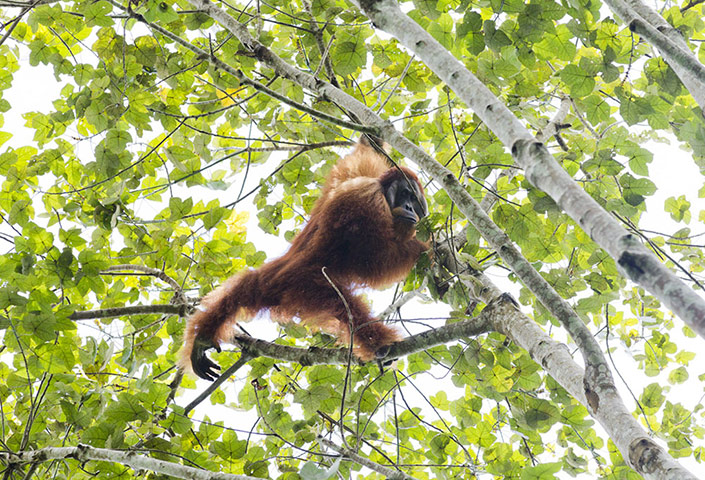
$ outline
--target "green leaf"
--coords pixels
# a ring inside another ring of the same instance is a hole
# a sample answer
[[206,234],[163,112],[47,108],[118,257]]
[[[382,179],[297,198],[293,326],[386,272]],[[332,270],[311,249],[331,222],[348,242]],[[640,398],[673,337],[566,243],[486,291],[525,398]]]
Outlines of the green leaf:
[[235,432],[229,430],[224,433],[221,441],[212,442],[212,452],[226,460],[239,459],[243,457],[246,451],[247,441],[238,439],[238,438]]
[[682,195],[677,198],[671,197],[665,200],[664,207],[666,212],[670,213],[672,219],[678,222],[690,223],[691,216],[690,209],[691,204],[686,199],[684,195]]
[[366,64],[367,49],[365,43],[366,33],[364,29],[359,29],[353,32],[345,31],[339,38],[332,50],[332,61],[336,74],[343,76],[347,76],[356,72]]
[[150,22],[162,22],[165,24],[177,21],[179,19],[178,15],[166,1],[160,0],[147,0],[146,7],[144,14],[145,19]]
[[326,386],[319,385],[299,390],[295,393],[294,398],[297,403],[301,404],[302,408],[309,414],[313,414],[320,409],[323,402],[331,397],[331,390]]
[[431,20],[435,20],[439,18],[440,13],[437,9],[438,0],[413,0],[414,5],[422,16]]
[[568,87],[571,96],[578,97],[576,98],[584,97],[592,93],[595,87],[595,81],[593,75],[574,64],[568,64],[560,73],[560,78]]
[[311,385],[323,384],[324,385],[333,384],[333,385],[341,383],[345,377],[339,369],[327,366],[317,366],[310,369],[307,376]]
[[454,23],[452,17],[446,13],[443,13],[433,22],[429,26],[428,32],[441,44],[448,49],[452,49],[454,40],[453,33]]
[[660,385],[652,383],[645,388],[640,398],[640,402],[644,408],[648,408],[648,411],[653,411],[662,405],[665,400],[662,387]]
[[557,477],[554,475],[561,470],[562,464],[561,462],[553,462],[551,463],[543,463],[538,465],[526,467],[522,469],[520,478],[523,480],[551,480]]
[[477,55],[485,49],[485,40],[482,32],[483,22],[481,15],[469,9],[464,15],[463,20],[456,28],[456,33],[460,42],[463,42],[471,55]]
[[86,3],[85,5],[84,16],[86,21],[86,25],[90,27],[95,25],[105,27],[109,26],[113,24],[113,19],[108,16],[112,11],[112,5],[108,2],[104,0],[100,0],[93,3]]
[[10,139],[11,139],[13,135],[12,134],[8,132],[0,131],[0,145],[4,144],[5,143]]
[[644,98],[635,97],[632,95],[620,95],[620,112],[628,125],[634,125],[646,119],[651,115],[655,113],[651,100]]
[[623,188],[623,198],[631,205],[639,205],[644,201],[644,197],[649,196],[654,194],[656,190],[655,184],[647,178],[636,179],[628,173],[623,175],[618,179]]
[[542,58],[547,59],[551,59],[555,56],[560,59],[566,61],[570,61],[575,58],[576,48],[572,41],[572,34],[566,25],[558,25],[553,32],[544,33],[542,40],[534,45],[534,51]]
[[147,421],[149,418],[149,413],[141,404],[137,396],[126,393],[123,393],[118,396],[118,401],[111,406],[110,412],[107,412],[107,418],[111,421],[124,423],[136,421]]
[[131,136],[128,132],[121,130],[116,129],[112,129],[107,132],[105,143],[108,149],[115,153],[121,153],[132,140]]
[[625,150],[623,153],[629,157],[629,166],[635,174],[643,176],[648,176],[649,173],[648,168],[648,164],[652,162],[653,158],[653,154],[644,148],[635,147]]
[[192,210],[193,206],[193,198],[188,198],[182,201],[180,198],[172,197],[169,201],[170,219],[179,219],[184,217],[189,214]]
[[497,29],[494,21],[490,20],[485,20],[483,24],[484,37],[486,45],[493,51],[498,52],[504,47],[511,45],[512,43],[507,34],[500,29]]
[[529,404],[524,414],[524,418],[529,428],[533,430],[545,430],[557,422],[560,417],[560,411],[552,404],[544,400],[536,399],[532,399]]
[[680,384],[685,383],[689,379],[689,375],[687,370],[684,366],[680,366],[669,373],[668,379],[670,384]]

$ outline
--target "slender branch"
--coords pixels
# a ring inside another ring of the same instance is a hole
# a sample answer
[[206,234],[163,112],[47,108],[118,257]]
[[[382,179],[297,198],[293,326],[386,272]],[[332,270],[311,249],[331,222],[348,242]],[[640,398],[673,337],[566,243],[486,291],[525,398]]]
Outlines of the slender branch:
[[0,2],[0,7],[17,8],[31,8],[35,6],[44,5],[55,3],[59,2],[61,0],[40,0],[28,1],[24,2],[22,1],[4,0]]
[[424,285],[414,290],[405,293],[395,301],[391,304],[382,312],[378,316],[381,320],[385,320],[393,314],[404,305],[413,299],[420,295],[420,293],[424,290],[425,286],[425,280]]
[[133,264],[122,264],[110,266],[103,271],[105,272],[111,272],[131,270],[142,272],[156,277],[168,284],[173,288],[175,292],[179,292],[182,290],[181,285],[172,278],[167,275],[164,271],[143,265]]
[[176,305],[174,304],[157,304],[153,305],[141,305],[109,308],[89,311],[77,311],[68,316],[70,320],[83,320],[103,318],[111,318],[130,315],[159,314],[178,315],[181,317],[187,316],[187,306],[183,304]]
[[[37,5],[38,1],[31,2],[33,3],[28,3],[16,17],[15,19],[11,21],[11,26],[0,39],[0,46],[4,44],[5,42],[10,36],[24,15]],[[3,29],[5,26],[3,24]]]
[[243,349],[243,351],[239,359],[227,369],[199,395],[185,407],[184,414],[188,414],[192,410],[204,400],[223,383],[233,375],[237,371],[241,368],[250,360],[254,357]]
[[316,70],[313,76],[317,76],[320,69],[325,66],[327,76],[330,82],[335,86],[339,86],[332,65],[329,54],[329,51],[334,37],[332,35],[327,45],[324,44],[324,38],[323,34],[328,24],[328,22],[321,27],[319,27],[312,9],[311,0],[302,0],[303,6],[310,19],[309,21],[309,25],[318,47],[321,58],[319,65]]
[[[386,358],[398,358],[418,352],[425,351],[432,347],[445,344],[463,338],[473,337],[494,330],[492,326],[497,320],[492,318],[496,311],[489,304],[478,316],[470,318],[416,334],[405,338],[402,341],[392,344]],[[507,301],[507,297],[499,295],[496,301]]]
[[705,2],[705,0],[690,0],[687,4],[680,9],[682,13],[693,7]]
[[407,74],[409,69],[413,63],[415,58],[412,54],[404,69],[400,75],[396,83],[393,87],[384,101],[377,107],[376,112],[382,112],[387,103],[392,99],[396,91]]

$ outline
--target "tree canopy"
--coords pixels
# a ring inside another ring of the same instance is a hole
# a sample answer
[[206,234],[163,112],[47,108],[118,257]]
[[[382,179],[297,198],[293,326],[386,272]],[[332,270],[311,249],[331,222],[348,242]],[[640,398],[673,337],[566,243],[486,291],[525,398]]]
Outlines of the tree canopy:
[[[0,176],[0,310],[0,468],[4,478],[191,478],[195,479],[460,478],[696,478],[705,452],[703,341],[705,337],[703,169],[705,165],[705,1],[643,3],[639,0],[294,0],[231,1],[0,0]],[[388,142],[393,160],[411,166],[425,183],[430,212],[417,233],[434,246],[402,284],[394,285],[373,309],[408,335],[392,348],[393,365],[360,364],[327,336],[290,322],[271,337],[243,324],[248,334],[214,357],[228,369],[214,385],[197,381],[175,367],[185,323],[201,297],[231,275],[281,254],[267,239],[290,240],[304,226],[328,170],[362,133],[378,134]],[[47,109],[27,112],[19,88],[46,100]],[[5,120],[19,111],[34,137],[24,142],[20,125]],[[662,191],[676,192],[655,203]]]

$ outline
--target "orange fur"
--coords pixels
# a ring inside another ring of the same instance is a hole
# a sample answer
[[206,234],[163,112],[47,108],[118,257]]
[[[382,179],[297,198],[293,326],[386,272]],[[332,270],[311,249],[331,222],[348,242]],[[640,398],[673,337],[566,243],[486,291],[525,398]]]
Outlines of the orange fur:
[[[389,168],[385,158],[374,150],[366,141],[360,141],[352,152],[338,162],[331,172],[307,224],[294,239],[290,248],[283,256],[265,264],[258,269],[245,271],[230,278],[203,299],[201,307],[189,318],[179,364],[189,370],[192,362],[210,363],[207,359],[200,360],[203,350],[230,340],[234,322],[248,320],[261,311],[268,310],[274,319],[284,320],[299,316],[303,323],[336,336],[341,343],[350,343],[351,330],[355,354],[364,361],[373,360],[378,349],[399,340],[398,332],[371,316],[368,305],[352,292],[358,286],[368,286],[378,288],[404,278],[428,246],[415,238],[415,227],[413,223],[395,220],[384,194],[390,184],[401,179],[417,183],[420,192],[424,192],[415,174],[407,168]],[[323,268],[337,289],[338,293],[322,273]],[[199,344],[202,350],[193,358],[192,352]]]

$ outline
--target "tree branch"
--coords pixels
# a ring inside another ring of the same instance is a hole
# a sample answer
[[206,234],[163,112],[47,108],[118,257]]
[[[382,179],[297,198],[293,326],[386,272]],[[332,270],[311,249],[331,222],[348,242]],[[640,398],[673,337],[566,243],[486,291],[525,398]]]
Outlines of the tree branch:
[[658,49],[665,60],[678,76],[704,112],[705,110],[705,68],[691,51],[681,34],[675,29],[659,14],[645,5],[639,0],[604,0],[611,10],[619,16],[627,25],[629,29],[637,33]]
[[164,271],[143,265],[135,264],[120,264],[108,267],[102,272],[112,272],[130,270],[138,271],[158,278],[171,286],[176,295],[182,291],[181,285],[172,278],[167,275]]
[[187,314],[187,305],[183,304],[157,304],[153,305],[141,305],[109,308],[89,311],[77,311],[68,316],[70,320],[84,320],[102,318],[113,318],[128,315],[159,314],[178,315],[184,318]]
[[[250,360],[254,357],[247,351],[244,348],[239,359],[227,369],[213,382],[191,402],[185,407],[184,414],[186,415],[204,400],[223,383],[232,376],[235,372],[241,368]],[[179,381],[181,379],[176,374]],[[176,384],[176,378],[174,382]]]
[[16,464],[39,463],[54,460],[74,459],[81,463],[89,461],[104,461],[128,466],[136,470],[145,470],[176,478],[192,480],[261,480],[252,476],[212,472],[154,458],[139,454],[133,451],[116,450],[92,447],[87,445],[80,444],[75,447],[54,447],[18,452],[0,452],[0,461],[12,465]]

